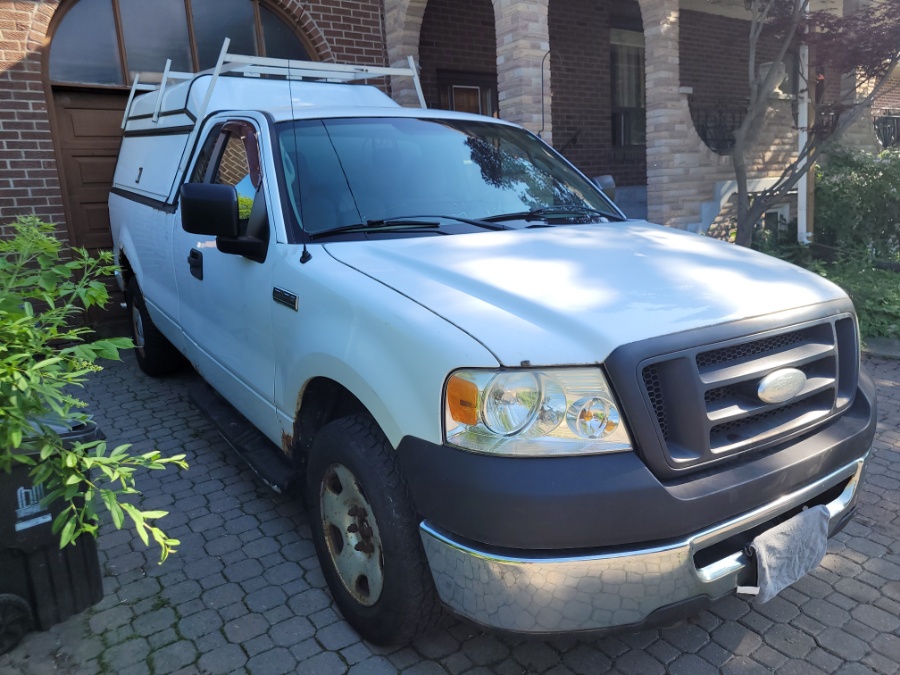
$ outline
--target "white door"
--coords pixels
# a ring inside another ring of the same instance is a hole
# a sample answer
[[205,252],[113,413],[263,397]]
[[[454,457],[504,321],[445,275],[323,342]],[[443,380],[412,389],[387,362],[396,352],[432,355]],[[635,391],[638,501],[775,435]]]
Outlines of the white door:
[[174,261],[179,292],[181,322],[185,337],[187,356],[205,379],[270,438],[278,438],[280,433],[273,402],[275,372],[271,323],[275,235],[265,207],[267,196],[261,168],[257,129],[248,121],[232,121],[218,127],[209,137],[190,177],[191,182],[205,182],[232,185],[238,193],[241,233],[267,241],[266,257],[261,261],[217,250],[215,237],[187,233],[181,226],[180,210],[175,214]]

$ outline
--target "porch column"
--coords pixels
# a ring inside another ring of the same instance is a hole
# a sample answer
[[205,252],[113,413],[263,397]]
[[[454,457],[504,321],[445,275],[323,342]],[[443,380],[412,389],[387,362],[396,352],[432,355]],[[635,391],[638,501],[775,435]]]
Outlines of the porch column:
[[[418,65],[419,59],[419,45],[421,28],[427,0],[393,0],[385,3],[385,36],[389,65],[393,67],[408,67],[408,56],[412,56]],[[419,99],[412,79],[405,77],[394,77],[391,82],[392,98],[401,105],[409,107],[420,107]]]
[[[496,21],[498,89],[500,117],[520,124],[536,134],[543,129],[542,136],[548,143],[552,143],[549,58],[543,60],[549,49],[548,16],[548,0],[493,0]],[[542,92],[542,66],[546,66],[544,72]]]
[[679,0],[640,0],[644,26],[646,90],[646,138],[648,197],[648,219],[653,222],[669,223],[678,210],[677,197],[670,183],[683,182],[686,167],[675,167],[676,154],[685,151],[685,140],[692,137],[689,111],[686,104],[686,98],[680,90],[679,53]]

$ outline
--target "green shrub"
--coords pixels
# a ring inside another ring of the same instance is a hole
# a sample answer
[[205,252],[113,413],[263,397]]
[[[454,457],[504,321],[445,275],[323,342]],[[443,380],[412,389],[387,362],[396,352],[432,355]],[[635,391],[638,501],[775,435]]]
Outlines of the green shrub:
[[819,167],[816,175],[814,236],[816,243],[838,248],[843,252],[864,251],[878,259],[889,260],[900,260],[900,151],[886,151],[877,156],[846,151],[839,151],[829,155],[827,164]]
[[890,338],[900,338],[900,274],[894,271],[876,267],[868,260],[857,258],[843,258],[838,261],[830,263],[814,262],[810,268],[843,288],[853,300],[859,320],[861,334],[865,338],[885,337]]
[[811,261],[811,257],[809,247],[800,244],[797,240],[797,228],[796,219],[786,223],[779,223],[777,227],[768,228],[762,227],[757,227],[751,245],[753,249],[804,267],[808,267]]
[[[861,335],[865,338],[883,337],[900,338],[900,273],[877,265],[864,251],[847,254],[797,244],[795,229],[759,230],[752,247],[765,253],[809,269],[832,281],[843,288],[853,300],[858,315]],[[821,257],[827,254],[831,259],[826,260]]]
[[0,470],[9,472],[14,464],[28,464],[34,485],[45,485],[45,505],[62,500],[62,510],[53,522],[53,531],[59,534],[61,547],[74,542],[82,534],[96,535],[100,518],[96,509],[100,503],[108,510],[116,527],[121,528],[127,515],[146,546],[151,536],[161,547],[161,562],[180,542],[167,536],[152,522],[166,515],[166,511],[142,511],[120,497],[137,494],[134,472],[139,468],[162,469],[171,464],[186,469],[184,454],[164,459],[157,450],[133,456],[125,444],[109,451],[105,442],[77,443],[68,448],[52,426],[40,421],[50,416],[72,421],[86,417],[77,410],[86,405],[72,394],[72,388],[82,386],[88,374],[102,369],[95,362],[99,359],[119,359],[119,349],[132,347],[129,339],[117,338],[87,341],[93,331],[76,321],[79,314],[91,306],[102,306],[109,300],[106,286],[99,280],[113,271],[111,253],[105,252],[95,259],[82,249],[65,251],[53,234],[54,228],[33,217],[22,217],[14,224],[15,236],[0,241]]

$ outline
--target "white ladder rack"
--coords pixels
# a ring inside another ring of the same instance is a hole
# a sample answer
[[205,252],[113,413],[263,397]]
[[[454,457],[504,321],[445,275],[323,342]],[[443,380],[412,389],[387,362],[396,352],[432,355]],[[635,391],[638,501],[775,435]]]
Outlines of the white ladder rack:
[[194,115],[194,121],[178,171],[178,176],[183,172],[189,157],[189,150],[193,145],[220,75],[226,74],[254,78],[273,76],[291,80],[312,80],[337,83],[347,83],[391,76],[412,77],[422,109],[427,107],[415,61],[411,55],[408,59],[408,68],[398,68],[279,59],[227,53],[231,39],[225,38],[215,67],[211,70],[193,73],[171,70],[171,60],[167,59],[159,84],[140,83],[140,72],[135,77],[126,105],[121,125],[123,130],[131,119],[135,97],[140,93],[158,91],[151,120],[154,124],[158,123],[167,86],[171,83],[189,81],[199,77],[211,75],[211,79],[201,104]]
[[211,75],[212,79],[200,108],[196,114],[197,120],[202,119],[220,74],[238,75],[246,77],[276,76],[294,80],[313,80],[340,83],[347,83],[391,76],[412,77],[422,109],[427,107],[415,62],[412,56],[408,57],[408,67],[404,68],[290,60],[228,53],[230,38],[225,38],[216,65],[213,69],[196,73],[171,70],[171,60],[167,60],[159,84],[145,83],[140,82],[141,73],[137,74],[131,88],[121,126],[123,130],[130,118],[134,98],[138,93],[158,91],[157,100],[152,120],[158,121],[165,91],[170,82],[191,80],[201,76]]

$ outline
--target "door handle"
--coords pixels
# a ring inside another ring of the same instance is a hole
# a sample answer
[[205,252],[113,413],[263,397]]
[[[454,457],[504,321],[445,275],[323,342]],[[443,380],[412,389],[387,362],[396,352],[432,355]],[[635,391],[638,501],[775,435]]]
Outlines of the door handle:
[[191,248],[187,259],[190,269],[190,274],[201,281],[203,278],[203,270],[202,253],[196,249]]

